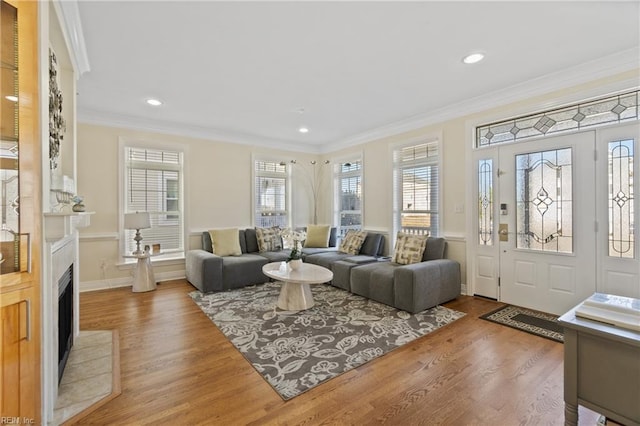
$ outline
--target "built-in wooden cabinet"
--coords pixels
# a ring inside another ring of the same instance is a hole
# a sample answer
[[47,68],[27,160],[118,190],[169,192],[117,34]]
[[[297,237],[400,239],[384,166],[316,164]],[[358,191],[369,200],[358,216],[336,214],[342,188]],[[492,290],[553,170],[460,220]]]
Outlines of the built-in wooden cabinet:
[[1,185],[0,236],[0,416],[4,419],[19,419],[20,424],[30,423],[41,424],[40,359],[40,313],[41,205],[41,148],[39,122],[37,1],[0,0],[0,179]]

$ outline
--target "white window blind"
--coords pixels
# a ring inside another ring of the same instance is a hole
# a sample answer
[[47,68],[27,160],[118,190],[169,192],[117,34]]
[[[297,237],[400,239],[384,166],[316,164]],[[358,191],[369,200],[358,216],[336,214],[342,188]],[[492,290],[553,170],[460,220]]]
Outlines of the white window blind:
[[357,230],[362,229],[362,163],[360,159],[355,159],[351,161],[339,163],[334,166],[334,221],[338,226],[338,235],[343,238],[350,229]]
[[268,227],[277,226],[284,228],[289,227],[289,213],[287,191],[289,183],[289,178],[286,164],[278,162],[256,160],[254,163],[254,174],[255,178],[254,185],[254,205],[255,227]]
[[[175,151],[130,147],[124,147],[125,164],[124,171],[124,213],[149,212],[151,221],[151,228],[140,230],[143,238],[142,245],[160,244],[161,251],[165,253],[180,252],[184,250],[183,197],[183,175],[182,152]],[[129,253],[135,251],[135,230],[128,230],[124,229],[124,252]]]
[[439,235],[439,156],[438,141],[421,143],[396,149],[394,153],[394,223],[395,229],[409,234],[428,235]]

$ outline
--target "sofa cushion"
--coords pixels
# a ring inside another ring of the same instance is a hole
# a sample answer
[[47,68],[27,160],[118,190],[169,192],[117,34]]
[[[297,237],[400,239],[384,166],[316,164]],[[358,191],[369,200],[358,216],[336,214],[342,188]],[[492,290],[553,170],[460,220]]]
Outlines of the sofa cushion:
[[394,271],[397,266],[389,262],[372,262],[372,263],[361,265],[351,268],[351,292],[387,305],[394,306]]
[[371,233],[370,231],[367,235],[360,250],[359,254],[370,256],[380,256],[383,254],[384,246],[384,235],[377,233]]
[[244,232],[244,241],[245,245],[244,248],[243,253],[256,253],[259,251],[257,239],[256,228],[247,228]]
[[342,241],[339,247],[339,251],[345,253],[353,255],[359,254],[362,246],[367,235],[367,231],[361,231],[349,230]]
[[280,228],[276,227],[272,227],[268,228],[255,228],[256,233],[258,249],[259,252],[272,251],[276,251],[282,249],[282,243],[280,235]]
[[443,259],[446,245],[446,239],[439,237],[428,237],[427,240],[426,245],[422,259],[424,261],[432,260]]
[[211,237],[208,231],[204,231],[203,233],[202,231],[202,249],[210,253],[213,253],[213,249],[211,239]]
[[421,262],[424,254],[426,244],[427,236],[423,235],[416,235],[406,234],[402,232],[398,232],[394,249],[394,253],[392,259],[393,262],[400,264],[411,264]]
[[210,230],[209,233],[211,238],[213,253],[219,256],[240,256],[242,253],[239,241],[239,230],[236,228],[225,228],[221,229]]
[[316,248],[325,248],[329,247],[329,243],[331,227],[330,225],[308,225],[306,233],[307,233],[305,242],[303,247]]
[[290,249],[284,249],[286,250],[260,252],[259,255],[266,258],[270,262],[278,262],[287,261],[290,255],[291,251]]

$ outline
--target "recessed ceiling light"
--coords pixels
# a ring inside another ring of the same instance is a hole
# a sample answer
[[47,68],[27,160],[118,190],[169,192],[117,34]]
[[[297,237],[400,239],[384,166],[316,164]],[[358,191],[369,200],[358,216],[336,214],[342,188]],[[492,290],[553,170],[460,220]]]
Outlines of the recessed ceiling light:
[[8,95],[4,97],[6,98],[6,99],[12,102],[16,102],[18,101],[18,97],[17,96],[9,95]]
[[309,131],[309,129],[303,126],[304,127],[301,127],[297,130],[301,133],[308,133]]
[[146,100],[147,104],[154,106],[158,106],[162,105],[162,102],[160,100],[154,99],[148,99]]
[[463,58],[463,62],[467,64],[472,64],[476,63],[480,61],[484,58],[484,53],[480,53],[476,52],[478,53],[473,53],[468,55]]

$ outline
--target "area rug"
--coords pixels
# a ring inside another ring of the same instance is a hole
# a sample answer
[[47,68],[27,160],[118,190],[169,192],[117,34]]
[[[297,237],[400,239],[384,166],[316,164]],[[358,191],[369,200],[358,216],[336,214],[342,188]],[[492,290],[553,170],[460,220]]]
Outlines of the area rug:
[[496,310],[484,315],[479,318],[504,325],[552,340],[563,343],[564,339],[563,327],[557,322],[558,316],[528,309],[511,305],[507,305]]
[[189,293],[193,300],[284,400],[290,399],[326,381],[425,335],[464,316],[466,314],[440,306],[415,314],[410,314],[328,285],[311,285],[315,306],[305,311],[284,311],[275,307],[281,287],[280,283],[267,283],[261,285],[223,292],[204,295],[199,292]]

